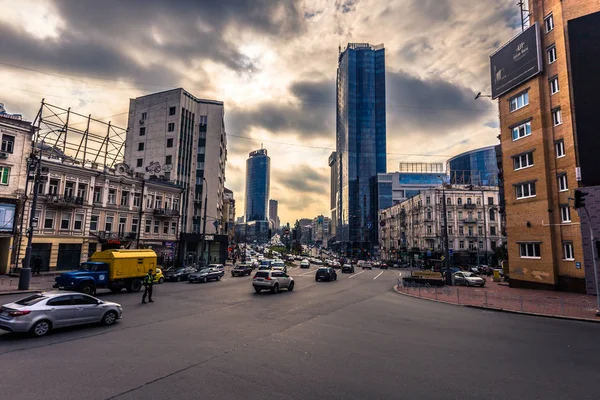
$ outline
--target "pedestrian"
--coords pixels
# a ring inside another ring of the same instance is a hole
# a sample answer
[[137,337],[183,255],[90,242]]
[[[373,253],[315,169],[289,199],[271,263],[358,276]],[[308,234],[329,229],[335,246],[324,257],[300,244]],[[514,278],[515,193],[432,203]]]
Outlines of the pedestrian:
[[143,283],[145,288],[142,300],[142,304],[146,304],[146,296],[148,295],[149,302],[153,302],[152,297],[153,285],[154,281],[153,270],[151,269],[150,268],[144,279]]
[[40,256],[38,255],[37,255],[34,260],[34,268],[32,274],[32,275],[36,273],[36,271],[38,275],[41,275],[42,260]]

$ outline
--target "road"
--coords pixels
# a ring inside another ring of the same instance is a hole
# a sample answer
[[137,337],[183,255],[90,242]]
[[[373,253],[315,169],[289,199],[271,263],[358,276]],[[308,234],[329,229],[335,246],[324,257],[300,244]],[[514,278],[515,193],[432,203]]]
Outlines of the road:
[[[294,292],[254,294],[248,277],[233,278],[227,275],[222,281],[202,284],[170,283],[155,286],[155,303],[140,305],[141,294],[100,294],[101,298],[120,302],[124,308],[124,318],[112,327],[86,327],[56,332],[44,338],[36,339],[0,333],[1,395],[6,399],[221,399],[571,399],[597,399],[600,346],[600,324],[595,324],[509,314],[445,305],[398,295],[391,289],[399,273],[395,270],[369,270],[352,275],[340,273],[336,282],[315,282],[313,267],[309,270],[294,268],[290,272],[297,282]],[[5,304],[15,298],[1,297],[0,301]]]

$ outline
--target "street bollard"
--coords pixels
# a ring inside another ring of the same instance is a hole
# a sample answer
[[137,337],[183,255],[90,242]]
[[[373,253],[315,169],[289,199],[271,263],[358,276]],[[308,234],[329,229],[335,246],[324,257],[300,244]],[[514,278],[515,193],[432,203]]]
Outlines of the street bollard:
[[488,305],[487,291],[484,291],[484,296],[485,306],[487,309]]
[[12,279],[10,279],[9,282],[9,286],[12,286]]
[[460,304],[460,298],[459,289],[460,288],[456,287],[457,297],[457,303]]

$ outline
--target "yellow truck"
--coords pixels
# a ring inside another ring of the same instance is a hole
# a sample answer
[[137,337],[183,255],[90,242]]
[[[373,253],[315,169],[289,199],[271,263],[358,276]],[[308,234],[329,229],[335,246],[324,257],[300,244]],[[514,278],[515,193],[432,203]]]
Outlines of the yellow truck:
[[78,271],[64,273],[55,278],[54,288],[77,291],[89,294],[94,294],[98,288],[106,288],[116,293],[124,288],[129,292],[138,292],[142,286],[143,278],[149,270],[156,271],[157,257],[153,250],[145,249],[136,250],[118,249],[111,249],[94,253],[87,262],[81,264]]

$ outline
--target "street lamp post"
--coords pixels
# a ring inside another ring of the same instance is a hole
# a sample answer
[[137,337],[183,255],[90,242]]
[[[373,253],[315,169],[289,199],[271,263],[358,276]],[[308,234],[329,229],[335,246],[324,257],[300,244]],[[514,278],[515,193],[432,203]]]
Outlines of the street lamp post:
[[208,191],[207,182],[205,178],[206,177],[202,177],[204,183],[203,188],[205,193],[204,204],[203,225],[202,233],[201,256],[201,261],[202,267],[204,264],[204,257],[206,241],[205,236],[206,238],[206,231],[207,209],[207,197]]
[[442,199],[443,207],[442,205],[443,210],[444,232],[443,230],[444,251],[445,255],[444,264],[446,272],[446,284],[451,286],[452,282],[449,266],[449,254],[448,237],[447,214],[447,209],[445,191],[445,184],[443,179],[441,176],[437,176],[442,180]]
[[[35,213],[37,205],[39,180],[40,180],[41,166],[41,152],[39,158],[39,160],[32,151],[31,158],[30,170],[35,170],[34,184],[33,189],[33,196],[29,218],[29,227],[27,231],[27,244],[24,262],[19,275],[19,281],[18,286],[19,290],[28,290],[30,282],[31,275],[30,260],[31,262],[32,245],[33,231],[35,223]],[[29,171],[27,177],[29,180]]]

